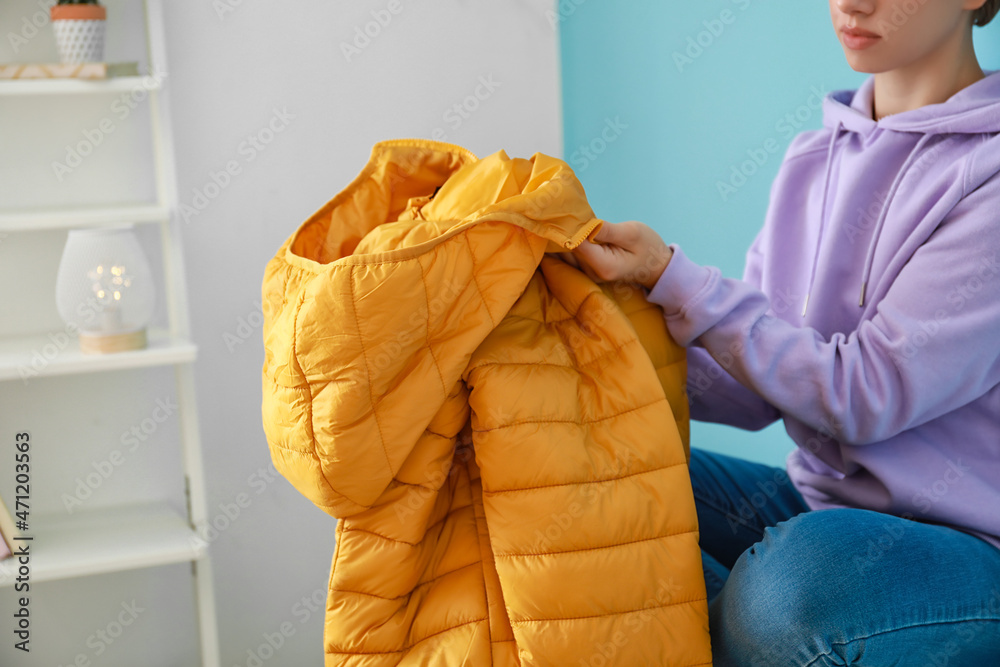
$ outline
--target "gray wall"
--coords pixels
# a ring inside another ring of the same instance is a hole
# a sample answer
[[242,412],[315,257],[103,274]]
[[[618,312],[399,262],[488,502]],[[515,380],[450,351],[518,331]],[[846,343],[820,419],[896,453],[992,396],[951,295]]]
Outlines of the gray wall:
[[[260,418],[260,374],[263,356],[258,310],[263,267],[297,226],[356,176],[377,140],[401,137],[430,137],[437,128],[450,140],[484,156],[502,148],[510,154],[562,153],[556,35],[544,15],[548,2],[494,3],[484,1],[401,3],[402,10],[359,53],[341,47],[391,4],[386,1],[245,3],[218,18],[208,2],[169,2],[167,24],[174,91],[173,106],[182,200],[189,201],[230,159],[242,163],[242,173],[186,227],[185,243],[194,335],[200,349],[197,375],[211,512],[245,492],[253,499],[242,518],[212,544],[224,664],[246,665],[251,651],[288,620],[297,632],[268,664],[296,666],[322,662],[322,613],[310,614],[300,601],[325,588],[334,546],[334,520],[306,500],[282,478],[255,487],[253,476],[271,467]],[[241,142],[269,124],[277,110],[290,116],[286,127],[252,160],[241,152]],[[466,118],[448,111],[474,93],[482,76],[500,85]]]
[[[181,204],[203,207],[182,226],[193,336],[200,350],[195,369],[210,518],[232,512],[241,498],[239,516],[211,541],[223,666],[259,664],[250,656],[285,623],[292,633],[263,665],[293,667],[322,664],[322,612],[336,523],[274,473],[261,425],[261,368],[263,361],[259,301],[264,265],[296,227],[355,177],[379,139],[442,136],[483,156],[504,148],[510,155],[562,154],[556,32],[547,15],[550,0],[401,2],[387,0],[250,2],[238,0],[171,0],[164,2],[170,90]],[[93,665],[153,667],[196,664],[195,625],[187,566],[180,565],[36,585],[33,600],[33,650],[29,657],[13,652],[9,632],[0,644],[0,665],[68,665],[81,654]],[[118,435],[147,417],[158,399],[174,392],[169,368],[36,381],[23,388],[9,382],[0,395],[1,438],[27,427],[38,444],[35,465],[39,511],[65,512],[60,496],[117,446]],[[66,203],[116,198],[140,200],[152,196],[148,140],[142,138],[149,111],[141,106],[65,183],[53,184],[51,161],[108,110],[108,101],[65,96],[62,102],[0,99],[0,150],[31,156],[14,164],[0,159],[0,207],[27,206],[41,198]],[[10,290],[0,300],[0,335],[61,327],[50,299],[64,232],[0,238],[0,279],[14,285],[32,275],[32,291]],[[182,508],[175,423],[168,422],[85,502],[88,508],[166,497]],[[143,49],[136,0],[105,0],[110,16],[108,61],[136,60]],[[15,53],[6,37],[0,45],[0,61],[55,61],[54,44],[47,26]],[[0,5],[0,33],[16,32],[39,7],[35,0],[4,0]],[[134,600],[143,611],[113,644],[101,646],[93,637]],[[231,160],[240,171],[206,203],[197,198]],[[452,108],[476,93],[482,79],[493,80],[492,92],[468,106],[477,108],[461,115]],[[0,449],[0,495],[11,494],[7,448]],[[345,49],[374,17],[385,22],[367,42]],[[258,151],[247,140],[272,124],[280,130]],[[14,595],[0,589],[0,614],[9,619]],[[159,242],[155,232],[142,238],[156,265]]]

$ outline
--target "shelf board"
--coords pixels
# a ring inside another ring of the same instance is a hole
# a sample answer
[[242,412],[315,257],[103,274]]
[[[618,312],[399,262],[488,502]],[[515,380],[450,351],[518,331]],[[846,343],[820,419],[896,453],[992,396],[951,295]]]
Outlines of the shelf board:
[[[33,518],[26,534],[34,538],[24,543],[29,545],[31,583],[177,563],[201,559],[207,552],[207,543],[198,537],[184,518],[165,503],[122,506],[112,508]],[[15,559],[0,560],[0,587],[13,585],[17,575]]]
[[77,336],[61,331],[23,336],[0,338],[0,381],[22,379],[26,382],[37,377],[48,377],[61,375],[148,367],[190,362],[196,359],[197,348],[191,341],[173,337],[165,330],[151,329],[147,332],[148,344],[147,349],[106,354],[84,354],[80,351]]
[[87,94],[128,92],[137,87],[147,91],[160,89],[160,81],[154,76],[124,76],[104,79],[73,79],[69,78],[61,79],[57,78],[49,79],[10,79],[0,80],[0,95],[72,94],[87,93]]
[[82,206],[76,207],[11,209],[0,210],[0,231],[24,231],[62,229],[81,227],[98,227],[106,225],[126,223],[150,223],[167,221],[169,217],[169,208],[154,204],[133,204],[117,206]]

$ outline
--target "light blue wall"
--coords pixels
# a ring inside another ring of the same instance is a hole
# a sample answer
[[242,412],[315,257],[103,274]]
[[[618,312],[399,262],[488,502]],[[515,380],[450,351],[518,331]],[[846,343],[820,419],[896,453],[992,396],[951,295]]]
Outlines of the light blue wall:
[[[669,242],[678,242],[695,261],[720,267],[726,276],[741,276],[745,251],[764,219],[770,186],[788,143],[797,131],[822,127],[818,92],[857,87],[866,76],[849,69],[831,24],[826,1],[768,3],[761,0],[704,0],[697,2],[561,0],[559,18],[563,86],[564,156],[577,172],[599,217],[614,221],[636,219],[651,225]],[[793,445],[779,423],[755,434],[717,425],[694,423],[692,433],[693,445],[779,465]],[[986,69],[1000,69],[1000,18],[987,28],[975,28],[981,64]],[[760,165],[750,177],[734,191],[720,193],[718,183],[729,181],[733,170],[755,156]]]

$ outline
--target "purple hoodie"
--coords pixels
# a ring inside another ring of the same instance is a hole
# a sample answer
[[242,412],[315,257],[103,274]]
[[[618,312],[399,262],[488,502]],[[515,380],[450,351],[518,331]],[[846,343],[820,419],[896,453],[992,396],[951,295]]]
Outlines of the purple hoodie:
[[857,507],[950,526],[978,535],[1000,549],[1000,71],[995,71],[943,102],[873,120],[873,76],[857,90],[832,91],[823,101],[824,129],[802,133],[793,140],[773,184],[765,223],[748,251],[743,281],[721,277],[718,269],[694,264],[675,244],[671,262],[648,296],[663,309],[669,331],[689,352],[688,390],[693,418],[757,430],[780,418],[798,447],[787,458],[788,474],[811,508]]

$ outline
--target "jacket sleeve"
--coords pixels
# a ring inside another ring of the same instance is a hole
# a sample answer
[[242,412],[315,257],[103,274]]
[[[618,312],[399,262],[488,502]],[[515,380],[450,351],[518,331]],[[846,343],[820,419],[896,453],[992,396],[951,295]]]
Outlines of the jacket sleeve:
[[[687,391],[690,407],[690,417],[700,421],[720,423],[748,430],[760,430],[780,418],[780,413],[759,395],[737,380],[713,358],[712,354],[696,340],[688,349]],[[747,253],[743,280],[749,285],[759,289],[762,259],[759,250],[760,232]],[[648,299],[666,309],[666,305],[659,301],[664,288],[657,285],[650,293]]]
[[650,299],[663,307],[670,334],[683,346],[700,345],[731,375],[781,412],[850,445],[882,441],[973,401],[1000,382],[1000,262],[1000,214],[997,206],[1000,178],[994,178],[961,201],[922,246],[918,248],[881,299],[872,318],[864,320],[855,331],[824,339],[814,328],[796,327],[768,313],[768,297],[748,282],[722,278],[717,268],[698,266],[673,245],[674,256],[651,293]]

